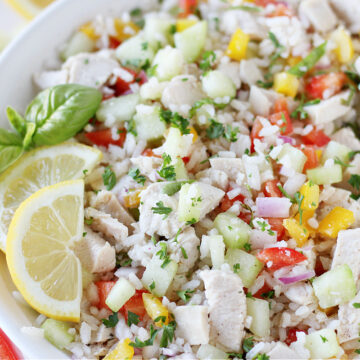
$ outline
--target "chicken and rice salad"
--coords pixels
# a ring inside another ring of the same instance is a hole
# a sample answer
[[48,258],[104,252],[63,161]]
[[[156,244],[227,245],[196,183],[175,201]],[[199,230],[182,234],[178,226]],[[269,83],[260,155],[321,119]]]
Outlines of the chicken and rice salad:
[[19,290],[14,295],[40,312],[34,326],[21,329],[30,335],[44,337],[76,359],[331,359],[360,359],[360,150],[358,108],[360,76],[360,2],[356,0],[248,0],[166,0],[145,2],[143,7],[109,17],[101,15],[82,25],[60,51],[58,68],[35,74],[34,80],[40,91],[23,116],[10,107],[6,113],[16,132],[0,131],[1,205],[0,247],[6,252],[10,273]]

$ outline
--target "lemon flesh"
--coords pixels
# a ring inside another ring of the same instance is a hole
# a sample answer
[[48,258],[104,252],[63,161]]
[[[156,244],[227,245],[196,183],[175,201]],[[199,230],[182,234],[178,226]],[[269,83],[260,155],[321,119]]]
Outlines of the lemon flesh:
[[71,180],[47,187],[37,192],[24,201],[16,211],[9,227],[6,250],[6,259],[11,276],[18,289],[30,306],[42,314],[55,319],[66,321],[80,321],[80,305],[82,290],[82,274],[80,261],[73,252],[74,243],[82,238],[84,213],[84,180]]
[[100,151],[91,147],[75,143],[65,143],[56,146],[39,148],[29,152],[23,156],[17,161],[0,176],[0,249],[4,251],[5,247],[7,230],[15,211],[22,202],[31,195],[40,189],[44,187],[68,180],[83,178],[85,173],[90,173],[95,166],[100,162],[102,155]]
[[30,20],[37,15],[47,6],[53,2],[55,0],[5,0],[10,6],[22,16]]

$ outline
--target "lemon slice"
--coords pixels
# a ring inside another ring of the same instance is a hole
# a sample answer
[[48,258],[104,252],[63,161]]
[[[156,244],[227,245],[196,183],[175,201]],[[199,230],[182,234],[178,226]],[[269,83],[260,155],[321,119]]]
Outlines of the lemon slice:
[[37,15],[47,6],[53,2],[55,0],[6,0],[7,3],[16,11],[25,18],[30,20]]
[[84,180],[71,180],[47,187],[38,191],[22,203],[15,213],[9,228],[6,250],[7,263],[12,278],[18,289],[30,306],[46,316],[63,321],[79,321],[80,315],[80,305],[82,289],[81,263],[72,250],[75,242],[82,238],[84,221]]
[[18,206],[28,197],[43,187],[55,184],[62,181],[82,178],[87,169],[89,174],[95,166],[101,161],[102,153],[98,150],[91,147],[75,143],[66,143],[55,146],[38,148],[26,154],[17,161],[0,176],[0,249],[4,251],[5,247],[7,230],[13,215]]

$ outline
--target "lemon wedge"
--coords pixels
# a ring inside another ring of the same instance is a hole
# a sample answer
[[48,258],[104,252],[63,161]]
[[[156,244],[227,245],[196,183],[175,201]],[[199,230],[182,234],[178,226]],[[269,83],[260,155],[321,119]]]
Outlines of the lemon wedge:
[[55,0],[5,0],[10,6],[22,16],[30,20],[40,13],[43,9],[54,1]]
[[27,198],[32,194],[44,187],[58,183],[62,181],[83,178],[86,173],[90,173],[95,166],[99,163],[102,157],[102,153],[97,149],[87,146],[75,143],[65,143],[55,146],[38,148],[25,154],[3,173],[0,177],[0,249],[5,251],[5,247],[7,230],[13,215],[18,206]]
[[9,270],[14,283],[29,305],[39,312],[54,319],[66,321],[80,321],[80,304],[82,292],[82,278],[81,263],[72,250],[76,242],[82,238],[84,222],[84,180],[71,180],[47,187],[38,191],[22,203],[15,213],[9,228],[6,250],[6,257]]

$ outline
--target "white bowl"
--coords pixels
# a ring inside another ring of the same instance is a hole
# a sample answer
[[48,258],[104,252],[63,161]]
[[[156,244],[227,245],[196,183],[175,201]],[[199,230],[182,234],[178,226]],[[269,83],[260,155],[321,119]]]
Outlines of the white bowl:
[[[57,62],[58,50],[75,29],[100,14],[116,16],[120,15],[122,11],[128,11],[138,6],[145,7],[152,3],[152,0],[61,0],[56,2],[47,9],[18,36],[0,56],[0,127],[8,127],[5,113],[6,107],[10,105],[22,113],[26,106],[36,93],[32,80],[33,74],[48,66]],[[5,257],[0,250],[0,326],[21,351],[26,359],[70,359],[68,355],[58,350],[44,339],[28,335],[21,331],[21,327],[32,326],[38,314],[28,306],[19,302],[14,298],[13,293],[16,289],[12,282],[7,269]]]

